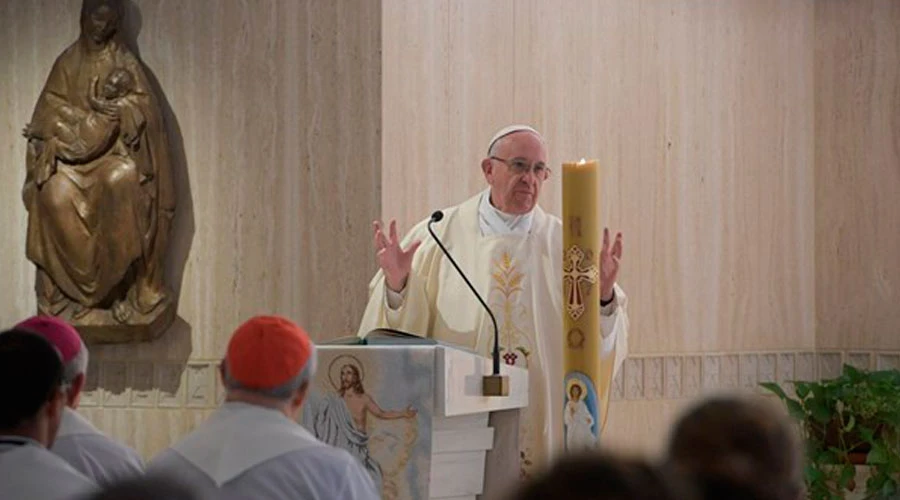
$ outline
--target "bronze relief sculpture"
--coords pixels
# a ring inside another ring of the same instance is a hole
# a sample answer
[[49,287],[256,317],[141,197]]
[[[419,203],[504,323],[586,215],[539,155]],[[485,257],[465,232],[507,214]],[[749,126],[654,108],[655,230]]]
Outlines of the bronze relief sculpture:
[[167,133],[160,105],[160,96],[154,94],[143,65],[119,37],[122,3],[116,0],[85,0],[81,11],[81,36],[56,59],[24,134],[28,141],[23,201],[28,212],[27,257],[37,266],[36,289],[39,313],[61,317],[76,326],[87,341],[106,343],[141,341],[157,338],[174,320],[176,307],[172,292],[164,282],[165,255],[175,209],[175,198]]

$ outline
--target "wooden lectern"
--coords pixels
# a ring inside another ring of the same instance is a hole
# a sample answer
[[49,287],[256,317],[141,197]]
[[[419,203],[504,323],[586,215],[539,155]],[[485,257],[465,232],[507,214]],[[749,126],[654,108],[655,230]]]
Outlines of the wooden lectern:
[[483,376],[491,374],[491,360],[465,350],[436,343],[426,338],[406,343],[371,345],[319,345],[319,366],[301,422],[322,441],[346,449],[356,456],[375,480],[385,499],[492,499],[505,497],[517,484],[520,474],[518,443],[520,411],[528,405],[528,374],[526,369],[503,365],[501,373],[509,377],[510,393],[503,397],[482,396]]

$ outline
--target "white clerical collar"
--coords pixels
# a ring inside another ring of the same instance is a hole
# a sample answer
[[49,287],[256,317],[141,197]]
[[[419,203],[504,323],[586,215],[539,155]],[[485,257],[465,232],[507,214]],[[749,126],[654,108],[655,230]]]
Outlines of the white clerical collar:
[[36,446],[40,448],[46,448],[39,442],[31,438],[17,435],[0,435],[0,452],[16,449],[25,446]]
[[482,193],[479,205],[479,225],[483,236],[500,235],[516,233],[524,234],[529,232],[531,228],[533,220],[534,210],[524,214],[508,214],[499,210],[490,203],[490,187]]

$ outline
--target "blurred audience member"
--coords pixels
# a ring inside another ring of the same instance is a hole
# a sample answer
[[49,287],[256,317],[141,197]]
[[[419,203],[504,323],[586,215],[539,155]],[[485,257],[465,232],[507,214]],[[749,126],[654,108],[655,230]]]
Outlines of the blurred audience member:
[[618,457],[606,454],[578,454],[565,457],[558,461],[548,470],[525,483],[520,490],[511,497],[512,500],[539,500],[554,499],[577,500],[689,500],[693,498],[689,486],[665,470],[640,459]]
[[802,460],[803,451],[796,428],[783,412],[768,401],[758,398],[730,397],[715,397],[702,402],[682,416],[673,429],[668,448],[668,463],[677,471],[692,479],[705,499],[763,500],[799,500],[803,494]]
[[206,500],[210,497],[203,497],[199,491],[189,485],[171,478],[157,475],[149,475],[142,477],[135,477],[111,483],[95,494],[87,497],[82,500]]

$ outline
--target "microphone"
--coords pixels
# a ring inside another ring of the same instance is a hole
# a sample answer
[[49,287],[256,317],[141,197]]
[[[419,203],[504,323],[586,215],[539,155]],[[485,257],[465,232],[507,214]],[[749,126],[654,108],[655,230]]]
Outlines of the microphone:
[[508,377],[500,376],[499,333],[496,319],[490,308],[483,299],[453,258],[442,242],[433,231],[432,224],[441,221],[445,214],[439,210],[433,213],[427,226],[428,231],[439,247],[451,263],[488,314],[492,322],[494,332],[492,357],[493,367],[492,375],[483,377],[483,394],[486,396],[508,396],[509,390]]

